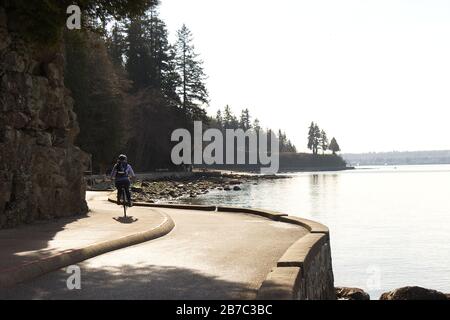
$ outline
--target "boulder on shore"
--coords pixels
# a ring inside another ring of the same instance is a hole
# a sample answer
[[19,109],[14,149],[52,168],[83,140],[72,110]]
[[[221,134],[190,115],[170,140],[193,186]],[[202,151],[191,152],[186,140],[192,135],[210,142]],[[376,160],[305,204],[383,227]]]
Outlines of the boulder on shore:
[[132,186],[131,188],[130,186],[130,189],[132,192],[143,193],[143,188],[141,187],[136,187]]
[[359,288],[341,287],[336,287],[335,290],[336,294],[336,298],[339,300],[370,300],[370,295],[363,290]]
[[380,300],[449,300],[447,295],[441,292],[434,290],[416,286],[407,286],[383,293],[380,298]]

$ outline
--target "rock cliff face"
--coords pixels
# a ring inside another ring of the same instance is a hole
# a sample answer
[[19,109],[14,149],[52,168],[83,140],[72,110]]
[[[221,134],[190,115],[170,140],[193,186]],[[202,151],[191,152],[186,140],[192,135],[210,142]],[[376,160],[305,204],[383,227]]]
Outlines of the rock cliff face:
[[85,184],[83,180],[83,173],[89,161],[89,156],[74,145],[74,140],[79,131],[75,115],[72,110],[73,101],[64,85],[63,69],[64,63],[62,47],[39,49],[30,43],[23,40],[15,30],[14,24],[19,22],[9,18],[4,8],[0,7],[0,228],[10,227],[40,219],[73,215],[86,213],[87,207],[85,200]]

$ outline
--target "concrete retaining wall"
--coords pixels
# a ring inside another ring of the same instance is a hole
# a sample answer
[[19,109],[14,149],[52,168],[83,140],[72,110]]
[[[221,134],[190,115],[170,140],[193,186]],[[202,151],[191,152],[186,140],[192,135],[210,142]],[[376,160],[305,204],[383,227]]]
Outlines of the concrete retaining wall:
[[277,221],[294,224],[301,226],[308,230],[309,234],[299,239],[293,244],[288,249],[285,253],[279,260],[259,289],[257,299],[282,300],[332,300],[336,299],[334,287],[334,279],[333,274],[329,233],[329,229],[324,225],[317,222],[306,219],[268,210],[227,207],[222,207],[218,206],[218,211],[233,212],[241,212],[259,215]]
[[281,299],[300,300],[332,300],[336,299],[334,287],[334,280],[332,268],[331,251],[329,237],[329,233],[310,233],[292,244],[278,262],[261,286],[258,292],[258,299],[264,299],[277,300]]

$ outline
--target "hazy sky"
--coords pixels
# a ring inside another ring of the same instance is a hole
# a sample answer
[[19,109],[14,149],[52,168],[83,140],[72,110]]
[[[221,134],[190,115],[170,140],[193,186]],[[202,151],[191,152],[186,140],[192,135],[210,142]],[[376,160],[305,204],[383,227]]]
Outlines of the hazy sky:
[[211,102],[208,112],[213,114],[228,103],[237,114],[245,106],[267,127],[284,129],[300,151],[306,150],[306,134],[310,121],[315,121],[328,132],[329,137],[335,136],[344,152],[445,149],[450,149],[449,109],[450,105],[450,1],[425,0],[421,1],[379,0],[362,1],[330,0],[276,0],[161,0],[160,11],[173,40],[176,31],[184,22],[193,32],[195,45],[204,62]]

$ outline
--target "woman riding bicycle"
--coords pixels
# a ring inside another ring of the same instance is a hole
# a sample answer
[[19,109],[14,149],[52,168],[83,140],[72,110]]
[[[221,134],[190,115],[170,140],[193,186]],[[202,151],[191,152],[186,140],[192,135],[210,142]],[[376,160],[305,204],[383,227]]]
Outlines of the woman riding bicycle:
[[127,155],[121,154],[118,158],[117,163],[115,164],[111,173],[111,178],[115,180],[115,185],[117,189],[117,204],[119,205],[121,204],[120,200],[122,192],[120,192],[122,188],[125,190],[127,201],[127,205],[131,207],[132,205],[131,201],[130,186],[130,177],[135,177],[135,174],[130,164],[127,163]]

